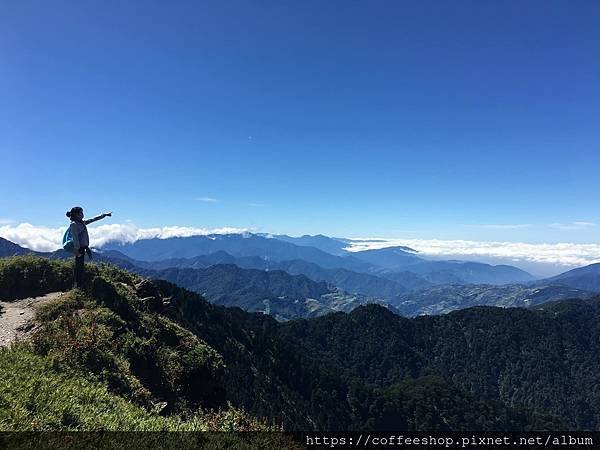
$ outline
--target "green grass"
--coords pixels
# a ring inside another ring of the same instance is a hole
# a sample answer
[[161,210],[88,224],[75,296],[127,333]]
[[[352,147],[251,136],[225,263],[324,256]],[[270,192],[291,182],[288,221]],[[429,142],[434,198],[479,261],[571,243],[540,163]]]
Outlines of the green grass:
[[32,347],[23,343],[8,349],[0,349],[0,431],[102,430],[132,430],[148,431],[200,429],[200,424],[193,421],[185,423],[175,418],[167,418],[154,415],[116,395],[110,393],[104,385],[86,379],[74,371],[67,369],[55,359],[34,354]]
[[172,416],[164,417],[144,409],[109,391],[104,383],[91,381],[54,358],[37,355],[30,344],[20,343],[8,348],[0,348],[0,431],[195,431],[263,431],[274,430],[242,411],[231,407],[215,411],[199,411],[188,417]]
[[[0,431],[265,431],[274,429],[226,403],[222,386],[223,360],[220,354],[189,331],[156,312],[148,309],[136,295],[137,276],[111,266],[90,264],[86,268],[86,290],[74,289],[36,308],[36,318],[40,326],[29,343],[19,343],[7,348],[0,348]],[[67,290],[71,280],[71,263],[31,256],[0,259],[0,291],[6,300],[41,295],[52,291]]]

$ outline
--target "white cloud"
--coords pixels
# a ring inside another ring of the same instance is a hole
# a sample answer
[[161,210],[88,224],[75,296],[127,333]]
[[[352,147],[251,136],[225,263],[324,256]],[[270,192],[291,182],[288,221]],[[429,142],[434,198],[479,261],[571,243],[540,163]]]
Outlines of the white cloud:
[[196,197],[195,200],[197,201],[210,203],[214,203],[218,202],[218,200],[214,198],[210,197]]
[[483,228],[494,229],[506,229],[510,230],[515,229],[521,229],[528,228],[532,227],[532,224],[489,224],[487,225],[482,225]]
[[14,223],[14,220],[5,218],[0,218],[0,225],[6,225]]
[[455,257],[475,256],[508,259],[508,260],[560,265],[565,266],[580,266],[600,262],[600,244],[577,244],[573,243],[539,244],[487,241],[420,239],[394,239],[376,240],[370,238],[366,239],[354,239],[347,250],[354,251],[385,248],[392,246],[407,246],[426,256]]
[[61,247],[62,238],[66,227],[62,228],[51,228],[40,226],[35,226],[28,223],[22,223],[16,226],[10,225],[0,226],[0,236],[8,240],[30,249],[38,251],[52,251]]
[[597,226],[595,223],[583,221],[575,221],[570,223],[555,223],[549,224],[549,227],[557,229],[566,230],[577,230],[586,229]]
[[252,207],[264,207],[269,206],[268,204],[260,203],[248,203],[247,206]]
[[[213,228],[215,229],[193,227],[173,226],[150,228],[138,228],[133,222],[123,224],[108,224],[97,226],[88,226],[92,246],[99,247],[110,241],[129,243],[141,239],[157,238],[164,239],[172,237],[186,237],[198,235],[219,234],[232,234],[245,233],[250,230],[231,227]],[[53,251],[59,249],[62,244],[62,238],[67,226],[55,228],[33,225],[26,222],[15,226],[9,225],[0,226],[0,236],[24,247],[37,251]]]

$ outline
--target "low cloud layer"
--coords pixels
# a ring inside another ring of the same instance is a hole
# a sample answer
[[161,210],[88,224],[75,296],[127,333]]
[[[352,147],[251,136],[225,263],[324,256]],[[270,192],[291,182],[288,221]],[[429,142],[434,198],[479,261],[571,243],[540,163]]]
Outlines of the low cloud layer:
[[491,229],[508,230],[523,229],[530,228],[534,225],[530,224],[489,224],[487,225],[482,225],[483,228]]
[[[111,224],[96,226],[88,226],[92,246],[99,247],[110,241],[116,241],[126,243],[130,243],[140,239],[159,238],[164,239],[172,237],[187,237],[197,235],[241,233],[249,230],[239,228],[227,227],[214,229],[190,227],[174,226],[151,228],[139,228],[133,224]],[[0,236],[29,249],[37,251],[53,251],[61,248],[62,238],[67,227],[52,228],[41,226],[35,226],[28,223],[24,223],[14,226],[10,225],[0,226]]]
[[553,223],[549,225],[552,228],[571,231],[576,230],[580,230],[589,229],[597,226],[598,225],[592,222],[579,221],[568,223]]
[[421,239],[386,239],[382,240],[364,239],[355,239],[346,250],[357,251],[371,249],[378,249],[393,246],[407,246],[416,250],[425,256],[430,256],[454,258],[472,256],[538,263],[559,265],[567,267],[572,267],[586,265],[593,263],[600,262],[600,244],[577,244],[573,243],[539,244],[485,241]]

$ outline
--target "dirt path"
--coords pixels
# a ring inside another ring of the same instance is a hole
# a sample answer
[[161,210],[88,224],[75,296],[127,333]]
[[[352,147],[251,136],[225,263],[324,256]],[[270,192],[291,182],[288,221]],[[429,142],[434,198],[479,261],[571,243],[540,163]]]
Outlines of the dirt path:
[[0,346],[6,346],[16,340],[26,339],[30,335],[34,328],[34,306],[55,299],[64,293],[61,292],[55,292],[40,297],[23,299],[11,302],[0,302]]

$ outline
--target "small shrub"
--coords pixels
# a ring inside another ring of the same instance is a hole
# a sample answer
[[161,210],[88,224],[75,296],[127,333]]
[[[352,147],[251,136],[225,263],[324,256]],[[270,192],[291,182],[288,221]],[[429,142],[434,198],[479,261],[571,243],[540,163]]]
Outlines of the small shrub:
[[43,322],[49,322],[64,314],[71,313],[82,308],[91,306],[94,302],[82,291],[78,289],[74,289],[56,298],[43,303],[35,307],[36,319]]
[[72,287],[72,279],[73,263],[69,262],[53,260],[35,256],[28,255],[0,258],[0,300],[10,301],[22,298],[41,296],[51,292],[66,291]]

